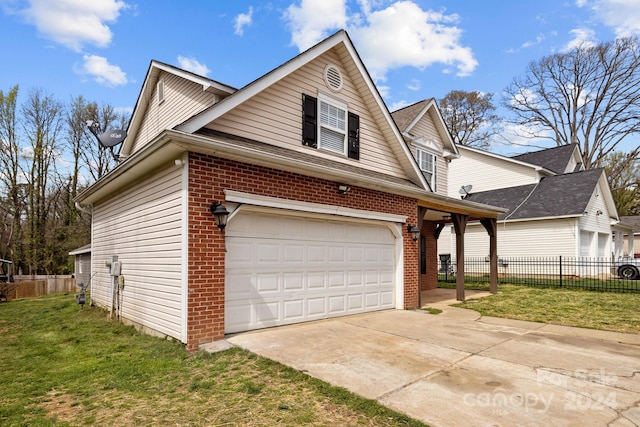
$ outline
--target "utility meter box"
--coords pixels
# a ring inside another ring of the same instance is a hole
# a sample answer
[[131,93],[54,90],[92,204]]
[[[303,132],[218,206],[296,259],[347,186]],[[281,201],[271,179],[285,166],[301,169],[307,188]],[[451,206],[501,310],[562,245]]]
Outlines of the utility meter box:
[[120,261],[116,261],[111,263],[110,271],[110,275],[115,276],[120,276],[121,274],[121,263]]

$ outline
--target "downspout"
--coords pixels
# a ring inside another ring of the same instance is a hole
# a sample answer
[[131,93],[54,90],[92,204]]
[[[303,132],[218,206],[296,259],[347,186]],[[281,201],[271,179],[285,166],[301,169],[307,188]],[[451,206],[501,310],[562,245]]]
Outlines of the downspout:
[[[74,204],[75,208],[81,212],[86,213],[84,214],[92,215],[92,210],[91,212],[81,206],[79,202],[75,201]],[[89,205],[90,208],[93,209],[93,205]]]

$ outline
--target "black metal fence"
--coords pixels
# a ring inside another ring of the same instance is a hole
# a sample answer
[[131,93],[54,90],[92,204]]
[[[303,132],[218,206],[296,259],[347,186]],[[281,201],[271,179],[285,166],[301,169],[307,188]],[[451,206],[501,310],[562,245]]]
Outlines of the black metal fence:
[[[608,258],[564,257],[556,257],[532,258],[498,258],[498,278],[499,284],[513,284],[537,287],[548,287],[613,292],[640,292],[640,263],[635,265],[633,260],[612,260]],[[473,284],[480,283],[489,283],[489,258],[465,258],[465,283]],[[443,282],[456,282],[456,260],[449,261],[446,257],[440,257],[438,274],[439,280]]]

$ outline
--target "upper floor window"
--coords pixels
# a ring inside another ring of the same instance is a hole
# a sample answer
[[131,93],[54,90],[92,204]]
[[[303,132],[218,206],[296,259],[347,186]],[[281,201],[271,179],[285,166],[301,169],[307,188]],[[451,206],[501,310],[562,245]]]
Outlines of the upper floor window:
[[302,143],[305,145],[345,155],[358,161],[360,152],[359,116],[349,111],[346,104],[322,95],[318,98],[303,94],[303,134]]
[[422,172],[432,191],[436,192],[436,156],[424,150],[418,149],[416,151],[416,159],[419,166]]
[[346,106],[342,104],[319,98],[320,110],[320,119],[318,124],[319,128],[319,148],[343,154],[345,154],[346,144]]

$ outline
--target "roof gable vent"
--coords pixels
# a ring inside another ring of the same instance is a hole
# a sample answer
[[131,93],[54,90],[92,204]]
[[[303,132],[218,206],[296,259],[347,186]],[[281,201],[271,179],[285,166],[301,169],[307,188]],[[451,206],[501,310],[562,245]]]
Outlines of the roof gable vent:
[[326,85],[332,90],[336,92],[341,90],[343,86],[343,77],[338,67],[332,64],[328,64],[325,68],[324,73],[324,77]]

